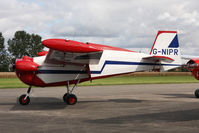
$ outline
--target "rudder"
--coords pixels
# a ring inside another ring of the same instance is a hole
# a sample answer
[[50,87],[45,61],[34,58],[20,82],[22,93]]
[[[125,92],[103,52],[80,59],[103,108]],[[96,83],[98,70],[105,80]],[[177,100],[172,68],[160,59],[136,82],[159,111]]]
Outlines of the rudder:
[[[158,31],[157,35],[151,50],[150,53],[150,55],[157,56],[163,56],[168,57],[174,60],[174,61],[169,64],[171,65],[163,66],[164,71],[165,70],[168,70],[177,67],[178,64],[178,68],[182,63],[181,60],[181,56],[179,44],[178,38],[177,31]],[[163,63],[162,61],[161,63]]]

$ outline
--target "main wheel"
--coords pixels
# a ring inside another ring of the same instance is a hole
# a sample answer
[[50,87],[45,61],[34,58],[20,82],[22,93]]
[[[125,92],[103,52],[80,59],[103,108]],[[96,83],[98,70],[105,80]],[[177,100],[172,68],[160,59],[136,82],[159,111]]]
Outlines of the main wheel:
[[199,98],[199,89],[196,89],[195,92],[195,97],[198,98]]
[[63,97],[64,102],[68,104],[69,105],[73,105],[77,103],[77,97],[73,94],[68,94],[66,93]]
[[63,101],[67,103],[66,100],[69,94],[67,93],[65,93],[63,97]]
[[28,105],[30,103],[30,99],[28,95],[26,99],[25,100],[26,94],[24,94],[20,96],[19,99],[19,103],[22,105]]

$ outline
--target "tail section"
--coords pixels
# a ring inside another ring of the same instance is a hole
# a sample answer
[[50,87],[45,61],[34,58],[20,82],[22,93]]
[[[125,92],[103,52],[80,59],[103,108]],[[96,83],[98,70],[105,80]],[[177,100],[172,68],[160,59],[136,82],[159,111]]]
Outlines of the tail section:
[[[181,66],[182,62],[181,61],[181,55],[179,45],[177,31],[158,31],[158,33],[155,40],[151,50],[150,55],[157,56],[163,56],[169,58],[173,60],[172,62],[166,65],[162,65],[162,67],[163,71],[164,71],[175,68]],[[162,61],[159,63],[163,64],[164,62]]]

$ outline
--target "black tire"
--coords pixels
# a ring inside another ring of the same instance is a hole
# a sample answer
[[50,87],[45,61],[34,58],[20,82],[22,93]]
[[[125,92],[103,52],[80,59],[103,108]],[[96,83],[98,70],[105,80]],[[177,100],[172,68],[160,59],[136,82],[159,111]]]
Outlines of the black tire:
[[24,94],[20,96],[19,99],[19,103],[22,105],[28,105],[30,103],[30,99],[29,96],[25,99],[27,100],[24,100],[26,96],[26,94]]
[[66,103],[67,99],[67,98],[69,94],[67,93],[65,93],[63,97],[63,100],[66,104],[67,102]]
[[196,89],[195,92],[195,97],[198,98],[199,98],[199,89]]
[[64,102],[69,105],[75,105],[77,102],[77,97],[73,94],[68,94],[66,93],[63,97]]

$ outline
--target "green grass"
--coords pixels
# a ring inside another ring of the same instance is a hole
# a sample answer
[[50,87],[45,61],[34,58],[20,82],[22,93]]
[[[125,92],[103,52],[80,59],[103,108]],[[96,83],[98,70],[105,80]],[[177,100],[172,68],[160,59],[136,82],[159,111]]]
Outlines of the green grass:
[[[114,77],[102,79],[94,80],[93,80],[91,84],[90,81],[86,82],[80,84],[80,86],[85,86],[106,85],[117,85],[134,84],[160,84],[167,83],[165,84],[180,83],[199,83],[193,76],[153,76],[143,77],[125,76],[117,76],[119,77]],[[15,78],[9,78],[3,79],[5,78],[0,78],[0,88],[27,88],[28,86],[21,82],[19,79]]]
[[86,86],[90,84],[91,85],[117,85],[134,84],[159,84],[170,83],[168,84],[175,83],[196,83],[198,82],[194,77],[190,76],[150,76],[142,77],[126,76],[120,76],[118,77],[114,77],[102,79],[96,80],[93,81],[93,83],[87,82],[81,83],[82,86]]
[[18,78],[0,78],[0,86],[1,90],[3,88],[27,88],[28,86],[20,81]]

